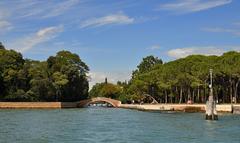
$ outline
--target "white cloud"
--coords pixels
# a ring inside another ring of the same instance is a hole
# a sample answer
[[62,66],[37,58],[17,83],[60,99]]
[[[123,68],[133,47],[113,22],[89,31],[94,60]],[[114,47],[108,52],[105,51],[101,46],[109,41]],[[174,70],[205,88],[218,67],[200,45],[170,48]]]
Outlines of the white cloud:
[[157,50],[161,48],[161,46],[159,45],[154,45],[148,48],[150,50]]
[[36,34],[37,37],[51,36],[59,32],[62,32],[63,28],[63,26],[52,26],[54,27],[49,27],[42,29],[39,30]]
[[0,29],[0,35],[2,33],[10,30],[14,28],[13,27],[12,23],[10,23],[9,19],[8,21],[9,15],[10,15],[8,11],[0,7],[0,27],[1,31]]
[[0,27],[1,31],[0,32],[5,31],[11,30],[13,27],[11,23],[5,20],[0,20]]
[[217,28],[203,28],[204,31],[218,33],[229,33],[235,35],[240,36],[240,29],[238,28],[231,28],[233,29],[229,28],[221,28],[215,27]]
[[42,43],[46,42],[55,38],[59,33],[63,31],[63,26],[61,25],[59,26],[57,26],[47,27],[39,30],[35,33],[30,34],[22,38],[16,40],[16,42],[10,43],[8,47],[11,47],[9,48],[14,49],[20,52],[24,52],[31,49],[36,46]]
[[94,72],[90,72],[88,76],[90,77],[90,82],[89,80],[90,88],[97,83],[101,83],[105,81],[105,78],[107,78],[109,83],[117,83],[117,81],[123,81],[127,80],[127,81],[129,80],[131,76],[131,72],[130,71],[126,71],[118,72],[120,71],[114,72],[96,72],[92,71]]
[[80,28],[93,27],[97,27],[106,25],[115,24],[121,25],[126,24],[130,24],[134,23],[135,19],[133,18],[131,18],[124,14],[120,12],[120,13],[113,14],[102,17],[96,18],[92,18],[82,22],[80,25]]
[[216,47],[212,46],[209,46],[205,47],[193,47],[179,48],[170,50],[167,52],[168,56],[169,56],[176,59],[181,58],[188,57],[186,56],[193,55],[199,55],[197,54],[206,55],[221,55],[225,52],[227,52],[223,49],[220,49]]
[[16,17],[23,18],[27,18],[31,17],[38,18],[49,18],[58,16],[63,14],[75,6],[81,1],[77,0],[67,0],[55,2],[53,1],[39,1],[25,0],[15,1],[16,6],[13,7],[15,8],[10,11],[15,14]]
[[66,1],[65,1],[61,3],[55,5],[54,8],[45,15],[43,17],[45,18],[57,16],[62,14],[74,6],[80,1],[78,0],[68,0]]
[[156,9],[159,10],[163,10],[174,11],[178,13],[188,13],[201,11],[213,8],[220,6],[227,5],[225,4],[229,4],[233,1],[231,0],[179,0],[173,3],[169,3],[161,5]]

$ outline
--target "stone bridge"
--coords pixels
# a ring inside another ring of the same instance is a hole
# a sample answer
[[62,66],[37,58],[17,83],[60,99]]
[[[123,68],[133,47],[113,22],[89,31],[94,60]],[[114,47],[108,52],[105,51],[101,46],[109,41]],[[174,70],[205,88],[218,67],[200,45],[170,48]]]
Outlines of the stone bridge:
[[120,107],[121,103],[121,101],[112,99],[111,98],[101,97],[97,97],[95,98],[94,98],[83,100],[79,102],[78,101],[77,107],[85,107],[92,103],[103,102],[109,103],[110,104],[114,107],[116,108]]

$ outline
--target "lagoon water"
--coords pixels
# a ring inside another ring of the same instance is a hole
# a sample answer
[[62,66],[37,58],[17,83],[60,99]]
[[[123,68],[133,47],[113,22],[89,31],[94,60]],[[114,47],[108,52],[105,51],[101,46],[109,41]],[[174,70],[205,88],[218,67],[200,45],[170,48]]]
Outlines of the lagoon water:
[[204,114],[200,113],[173,113],[145,112],[132,110],[109,108],[85,108],[83,109],[65,109],[43,110],[24,110],[0,110],[0,143],[80,143],[158,143],[184,143],[188,142],[199,143],[210,143],[214,142],[231,143],[240,143],[240,115],[224,114],[219,116],[219,121],[208,121],[204,120]]

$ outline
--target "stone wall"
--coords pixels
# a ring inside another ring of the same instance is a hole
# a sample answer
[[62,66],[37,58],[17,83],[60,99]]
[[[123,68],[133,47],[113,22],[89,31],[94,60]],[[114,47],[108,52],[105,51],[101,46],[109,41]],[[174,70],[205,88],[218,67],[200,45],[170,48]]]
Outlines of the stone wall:
[[36,108],[42,109],[44,108],[48,109],[46,108],[51,108],[55,109],[60,108],[74,108],[78,105],[74,102],[0,102],[0,109],[9,109],[13,108],[14,109],[29,108],[29,109]]

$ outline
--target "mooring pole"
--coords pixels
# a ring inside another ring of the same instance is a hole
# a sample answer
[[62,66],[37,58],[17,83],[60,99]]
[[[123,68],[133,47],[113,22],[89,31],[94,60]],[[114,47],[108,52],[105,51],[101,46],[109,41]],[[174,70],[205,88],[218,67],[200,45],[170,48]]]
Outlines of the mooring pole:
[[206,104],[206,120],[218,120],[218,118],[216,108],[216,104],[213,92],[213,71],[214,70],[210,69],[210,83],[209,87],[210,89],[209,96],[208,100]]

